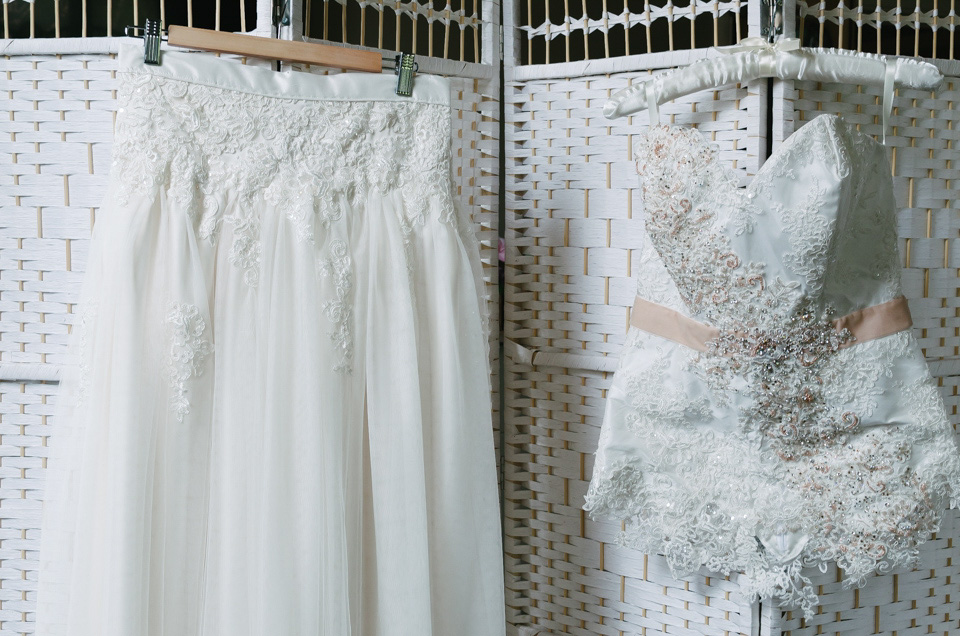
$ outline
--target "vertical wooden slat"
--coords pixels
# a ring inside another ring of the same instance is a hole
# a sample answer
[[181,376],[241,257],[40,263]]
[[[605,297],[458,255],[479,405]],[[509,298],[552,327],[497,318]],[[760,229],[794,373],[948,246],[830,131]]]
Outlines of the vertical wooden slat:
[[[245,33],[247,30],[246,26],[245,5],[244,0],[238,0],[239,9],[240,13],[240,30]],[[310,1],[307,0],[307,7],[309,12]],[[163,6],[163,3],[160,5]]]
[[589,60],[590,58],[589,43],[589,37],[588,39],[589,31],[588,27],[589,21],[589,17],[587,13],[587,5],[586,0],[582,0],[582,6],[583,34],[584,55],[584,59]]
[[[569,0],[564,0],[564,15],[568,18],[565,23],[566,36],[565,37],[565,59],[569,62],[571,58],[570,53],[571,27],[569,3]],[[586,41],[584,41],[584,45],[586,48]],[[583,36],[587,36],[585,32]]]
[[857,51],[863,51],[862,46],[863,24],[864,19],[863,14],[863,0],[858,0],[857,11]]
[[630,44],[630,30],[631,26],[630,19],[631,14],[628,10],[623,12],[624,20],[625,55],[629,55],[633,54]]
[[881,9],[880,4],[878,0],[876,6],[875,10],[876,38],[876,53],[882,53],[881,48]]
[[[445,8],[445,23],[444,36],[443,57],[449,60],[449,53],[451,33],[451,24],[452,22],[450,12],[450,6],[448,2]],[[463,61],[462,54],[462,46],[461,49],[461,61]],[[461,8],[465,11],[465,5]],[[461,22],[462,24],[462,17]]]
[[411,13],[413,18],[412,33],[412,53],[417,54],[418,39],[417,34],[419,24],[418,15],[418,9],[419,7],[417,2],[412,2],[412,9]]
[[950,21],[949,26],[949,58],[947,59],[954,60],[955,29],[956,25],[955,20],[956,17],[955,12],[955,0],[951,0],[950,6],[951,10],[949,16]]
[[433,58],[433,30],[432,26],[433,20],[433,4],[431,1],[430,6],[427,10],[427,55]]
[[55,22],[55,38],[61,38],[60,29],[60,0],[55,0],[54,6]]
[[652,28],[650,6],[650,0],[645,0],[645,4],[646,22],[645,26],[646,36],[646,53],[650,53],[652,50],[652,36],[651,32]]
[[902,12],[902,0],[897,0],[896,25],[896,30],[895,49],[894,54],[899,56],[901,49],[901,34]]
[[[481,26],[481,22],[478,18],[478,8],[480,0],[473,0],[473,17],[472,21],[474,38],[473,36],[474,48],[474,61],[481,62],[480,50]],[[463,35],[461,32],[461,45],[463,48]]]
[[932,46],[932,58],[938,58],[937,49],[937,43],[939,28],[939,0],[934,0],[933,9],[933,23]]
[[837,48],[844,49],[844,30],[845,8],[844,0],[839,0],[838,5],[838,43]]
[[668,35],[668,51],[674,51],[674,7],[673,0],[667,0]]
[[4,23],[4,35],[5,39],[10,39],[9,26],[9,11],[7,3],[3,3]]
[[87,26],[87,0],[81,0],[81,37],[88,37]]
[[381,49],[383,48],[384,24],[384,19],[385,7],[381,7],[381,9],[378,13],[378,42],[377,46]]
[[133,0],[133,20],[135,25],[140,25],[141,23],[139,17],[139,11],[138,2],[135,0]]
[[819,23],[818,46],[823,47],[824,45],[825,16],[825,4],[824,0],[821,0],[819,4]]
[[736,6],[735,23],[736,37],[738,42],[742,39],[741,24],[741,19],[740,19],[742,8],[740,0],[736,0]]
[[690,48],[696,48],[695,29],[695,25],[697,14],[696,12],[697,4],[696,0],[691,0],[690,3],[691,16],[690,17]]
[[30,22],[30,39],[35,38],[35,3],[30,2],[29,6]]
[[[533,64],[533,37],[532,33],[530,33],[527,40],[528,58],[527,57],[528,64]],[[527,8],[528,22],[532,23],[532,0],[527,0]]]
[[[719,21],[720,17],[719,4],[719,0],[714,0],[713,33],[713,46],[719,46]],[[739,17],[737,15],[737,21],[739,21]]]
[[602,8],[603,12],[603,31],[604,43],[605,57],[610,58],[609,35],[608,10],[607,5],[607,0],[603,0],[603,4]]
[[[329,21],[330,5],[328,2],[324,2],[323,5],[324,9],[323,18],[323,27],[322,36],[324,40],[329,39]],[[397,45],[399,48],[399,19],[397,22]]]
[[919,44],[921,35],[920,8],[920,4],[919,0],[915,0],[916,4],[915,3],[914,22],[915,26],[914,43],[914,56],[919,58]]
[[[359,5],[360,17],[360,40],[359,44],[362,46],[367,46],[366,37],[366,6],[362,5]],[[346,33],[343,34],[344,42],[348,38]]]

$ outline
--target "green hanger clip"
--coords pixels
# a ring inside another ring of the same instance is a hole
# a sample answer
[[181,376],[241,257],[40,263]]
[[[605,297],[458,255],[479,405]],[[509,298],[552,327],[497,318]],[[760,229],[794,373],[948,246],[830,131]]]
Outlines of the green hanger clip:
[[413,82],[414,73],[418,71],[418,65],[415,61],[415,55],[404,53],[399,53],[395,58],[395,72],[398,78],[397,83],[396,94],[403,96],[412,96]]

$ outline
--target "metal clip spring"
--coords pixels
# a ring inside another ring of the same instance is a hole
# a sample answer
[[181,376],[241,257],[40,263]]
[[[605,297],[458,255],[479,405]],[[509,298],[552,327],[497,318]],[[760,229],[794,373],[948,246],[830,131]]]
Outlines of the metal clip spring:
[[[132,37],[142,37],[144,40],[144,62],[147,64],[156,65],[160,65],[160,44],[163,39],[160,21],[149,19],[145,20],[145,27],[129,25],[125,28],[125,35]],[[138,35],[136,31],[143,31],[145,35]]]

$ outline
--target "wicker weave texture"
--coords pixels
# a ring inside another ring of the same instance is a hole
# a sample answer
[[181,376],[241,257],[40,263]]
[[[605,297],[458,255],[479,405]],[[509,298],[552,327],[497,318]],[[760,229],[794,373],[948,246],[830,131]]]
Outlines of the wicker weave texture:
[[[507,561],[508,621],[517,626],[535,626],[548,632],[580,635],[663,634],[751,634],[754,610],[740,595],[736,579],[711,578],[705,573],[679,582],[670,576],[664,558],[616,547],[617,524],[591,521],[581,509],[592,467],[609,374],[583,370],[529,365],[505,358],[505,549]],[[608,122],[600,112],[608,95],[650,75],[644,72],[551,81],[532,81],[509,84],[505,89],[507,161],[505,180],[507,260],[504,337],[531,349],[593,357],[618,355],[636,289],[631,265],[643,231],[630,136],[647,123],[645,114]],[[720,158],[746,178],[756,171],[764,144],[756,112],[765,101],[759,89],[736,87],[699,94],[662,107],[661,118],[709,131],[720,148]]]
[[[0,57],[0,93],[6,97],[7,113],[0,123],[0,378],[9,381],[0,383],[0,636],[31,633],[47,438],[57,430],[52,415],[57,384],[41,382],[16,382],[18,374],[54,378],[65,354],[69,326],[73,323],[91,229],[107,183],[116,98],[115,59],[107,55],[22,55]],[[492,384],[498,388],[498,342],[497,240],[499,179],[499,105],[496,85],[489,80],[454,78],[452,95],[452,147],[454,184],[465,209],[472,213],[482,247],[482,258],[489,300]],[[498,422],[499,395],[493,395],[494,423]]]

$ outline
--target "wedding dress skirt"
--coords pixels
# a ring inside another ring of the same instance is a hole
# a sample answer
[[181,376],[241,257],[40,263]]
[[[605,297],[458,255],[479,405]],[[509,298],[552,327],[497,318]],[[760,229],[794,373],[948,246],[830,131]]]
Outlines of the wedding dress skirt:
[[392,75],[279,73],[185,52],[163,52],[161,66],[144,66],[140,45],[120,45],[118,107],[110,184],[94,228],[71,348],[76,364],[64,369],[53,430],[43,513],[36,636],[487,636],[504,634],[502,559],[482,284],[477,240],[451,192],[449,84],[444,78],[417,76],[412,97],[397,97]]

